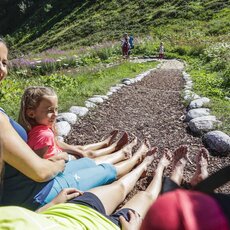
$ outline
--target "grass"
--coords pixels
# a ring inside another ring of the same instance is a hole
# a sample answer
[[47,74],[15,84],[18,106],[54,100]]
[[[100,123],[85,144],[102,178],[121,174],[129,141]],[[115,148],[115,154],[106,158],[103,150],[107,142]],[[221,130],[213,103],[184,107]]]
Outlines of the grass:
[[[212,113],[223,122],[219,128],[230,135],[229,118],[229,101],[224,98],[230,96],[230,49],[229,38],[230,12],[228,0],[190,0],[166,1],[162,0],[154,1],[147,0],[143,1],[134,0],[131,5],[129,0],[74,1],[70,0],[62,1],[49,0],[48,2],[31,1],[39,5],[35,11],[28,14],[27,20],[21,26],[15,25],[14,32],[4,37],[12,49],[26,52],[39,53],[38,56],[31,54],[38,60],[48,58],[58,60],[59,56],[58,50],[64,50],[62,62],[45,62],[40,69],[41,64],[35,69],[22,68],[17,71],[19,76],[12,76],[3,85],[0,91],[0,102],[4,102],[4,106],[15,117],[17,113],[18,103],[20,97],[25,86],[30,85],[43,84],[53,86],[58,92],[60,100],[60,110],[66,110],[73,104],[82,105],[84,100],[94,94],[102,94],[108,89],[109,85],[116,84],[122,78],[137,74],[146,67],[125,63],[104,70],[103,63],[119,63],[120,47],[120,39],[123,33],[127,32],[134,35],[134,45],[133,56],[153,56],[157,54],[160,41],[164,42],[167,58],[178,58],[187,62],[187,69],[194,81],[194,91],[199,95],[209,97],[212,102],[210,106]],[[2,20],[2,26],[10,24]],[[15,57],[22,56],[15,51]],[[38,52],[48,50],[42,54]],[[67,72],[71,67],[71,73]],[[12,108],[8,105],[13,103]],[[29,57],[29,61],[34,60]]]
[[63,73],[61,74],[52,74],[47,76],[31,77],[30,78],[26,77],[12,75],[10,76],[2,82],[0,94],[0,100],[1,104],[4,104],[4,108],[11,117],[17,119],[19,109],[20,99],[23,93],[25,88],[31,85],[41,85],[53,87],[57,93],[59,98],[59,111],[68,111],[72,105],[76,105],[83,106],[85,100],[92,96],[96,94],[106,94],[111,86],[120,83],[121,79],[126,78],[132,78],[141,73],[151,68],[154,68],[157,64],[157,62],[136,63],[126,62],[121,63],[121,64],[111,67],[97,70],[93,69],[88,69],[86,71],[82,68],[81,72],[76,73],[72,75]]

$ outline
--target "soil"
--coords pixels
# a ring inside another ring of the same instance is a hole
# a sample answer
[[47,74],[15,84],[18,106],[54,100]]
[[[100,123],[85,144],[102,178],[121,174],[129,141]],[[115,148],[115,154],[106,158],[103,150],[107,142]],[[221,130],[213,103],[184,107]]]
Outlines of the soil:
[[[78,121],[73,127],[71,132],[66,141],[71,144],[87,144],[98,141],[109,134],[113,130],[118,128],[121,132],[126,131],[137,136],[139,144],[144,138],[148,138],[152,146],[157,146],[159,150],[155,157],[153,164],[148,167],[147,173],[146,177],[140,179],[135,187],[126,200],[130,199],[137,191],[145,190],[151,179],[154,173],[155,168],[164,148],[168,148],[173,151],[180,145],[185,144],[189,146],[189,157],[191,161],[187,163],[185,170],[184,177],[186,181],[190,180],[196,169],[195,158],[198,151],[203,145],[200,137],[196,137],[191,134],[187,128],[187,124],[180,120],[181,116],[185,114],[186,108],[182,101],[181,94],[185,83],[182,77],[183,64],[175,60],[164,60],[160,68],[156,69],[140,81],[122,88],[117,92],[111,95],[108,100],[98,106],[89,112],[88,115]],[[230,156],[224,157],[219,157],[210,155],[208,166],[209,175],[221,168],[230,164]],[[230,182],[217,190],[219,192],[230,193]],[[170,165],[165,171],[164,175],[170,175],[172,169]]]

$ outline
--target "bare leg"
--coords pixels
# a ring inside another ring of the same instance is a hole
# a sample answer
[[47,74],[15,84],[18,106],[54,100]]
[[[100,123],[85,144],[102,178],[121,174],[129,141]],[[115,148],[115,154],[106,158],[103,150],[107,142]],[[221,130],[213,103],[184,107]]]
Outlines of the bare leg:
[[196,160],[196,171],[190,182],[191,185],[194,186],[201,181],[208,177],[208,173],[207,169],[208,163],[208,150],[204,148],[201,148],[197,155]]
[[174,151],[173,158],[174,158],[173,163],[173,170],[170,178],[171,178],[172,182],[173,181],[179,185],[181,184],[183,177],[184,168],[187,162],[187,159],[188,147],[183,145],[179,147]]
[[147,171],[147,166],[151,164],[154,158],[153,154],[149,156],[146,156],[142,163],[129,173],[124,176],[117,181],[112,183],[112,184],[99,187],[91,189],[90,192],[94,193],[101,201],[103,204],[105,208],[107,214],[111,214],[116,208],[125,198],[130,191],[132,190],[136,183],[139,178],[146,169]]
[[[132,170],[132,168],[138,164],[138,163],[142,161],[143,157],[145,157],[148,151],[149,151],[150,145],[147,139],[145,139],[142,143],[140,147],[139,147],[137,151],[130,159],[120,162],[119,163],[114,165],[117,171],[117,177],[119,178],[125,175]],[[155,148],[152,150],[152,154],[156,152],[159,149]]]
[[164,153],[158,164],[157,168],[154,175],[153,179],[145,191],[138,192],[135,196],[126,203],[122,208],[130,208],[138,212],[142,218],[143,218],[148,210],[152,204],[157,198],[161,190],[162,184],[163,172],[165,168],[169,165],[171,160],[172,160],[172,153],[169,151],[164,151]]
[[106,147],[110,145],[117,135],[118,134],[118,130],[114,130],[110,133],[109,137],[108,137],[103,140],[99,142],[86,145],[80,146],[79,145],[79,149],[80,149],[84,151],[92,150],[96,150]]
[[111,154],[99,157],[94,158],[95,162],[98,164],[103,163],[107,163],[114,164],[126,159],[130,159],[132,156],[132,151],[133,147],[137,144],[137,139],[135,136],[134,140],[121,149],[116,152],[115,152]]
[[120,139],[116,141],[116,142],[105,148],[100,149],[92,151],[90,150],[85,152],[87,156],[88,155],[91,158],[93,158],[106,155],[114,152],[121,149],[124,145],[128,143],[128,136],[127,132],[125,132]]

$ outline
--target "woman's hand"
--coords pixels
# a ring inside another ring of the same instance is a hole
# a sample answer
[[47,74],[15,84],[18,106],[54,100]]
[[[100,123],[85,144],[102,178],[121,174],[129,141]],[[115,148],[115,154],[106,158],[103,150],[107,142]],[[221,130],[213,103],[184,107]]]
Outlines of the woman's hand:
[[120,222],[122,226],[122,230],[139,230],[141,226],[142,220],[142,219],[137,212],[134,212],[130,210],[129,213],[130,218],[129,222],[122,216],[119,217]]
[[53,205],[67,202],[68,201],[83,194],[83,192],[77,189],[73,188],[66,188],[62,190],[51,202]]
[[65,189],[64,189],[50,202],[40,208],[35,211],[38,212],[42,212],[51,207],[54,205],[67,202],[67,201],[79,196],[83,194],[84,193],[74,188],[67,188]]

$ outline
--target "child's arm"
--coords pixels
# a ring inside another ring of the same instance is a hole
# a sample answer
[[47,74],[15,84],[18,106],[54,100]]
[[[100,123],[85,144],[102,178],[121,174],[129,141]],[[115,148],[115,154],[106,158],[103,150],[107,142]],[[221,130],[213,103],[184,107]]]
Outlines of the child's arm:
[[[56,154],[53,156],[48,158],[49,160],[54,161],[61,160],[65,160],[65,162],[68,161],[68,154],[65,152],[61,152],[57,154]],[[34,150],[35,153],[42,158],[44,158],[44,155],[48,152],[48,148],[50,147],[46,146],[45,147],[40,149]]]
[[67,189],[63,189],[53,200],[42,207],[36,210],[36,212],[40,212],[44,211],[50,207],[54,206],[54,205],[67,202],[67,201],[79,196],[83,194],[83,192],[78,190],[74,188],[65,188]]

